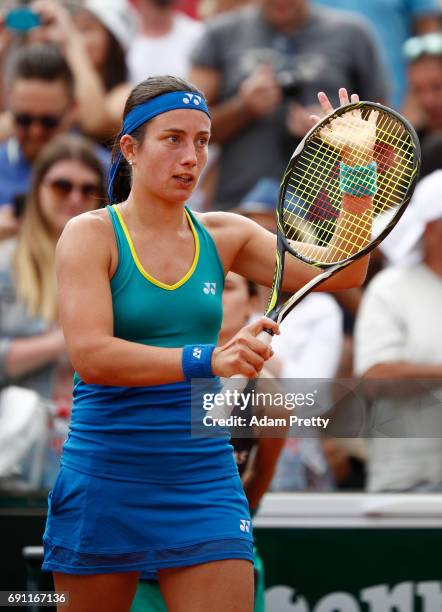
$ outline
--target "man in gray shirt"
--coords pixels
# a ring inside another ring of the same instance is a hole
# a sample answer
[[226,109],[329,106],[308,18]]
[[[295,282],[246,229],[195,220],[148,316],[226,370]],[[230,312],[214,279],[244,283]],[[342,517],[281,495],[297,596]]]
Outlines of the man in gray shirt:
[[204,35],[193,51],[190,80],[204,91],[211,106],[213,141],[221,145],[219,181],[214,204],[214,208],[228,210],[235,206],[249,189],[262,177],[280,177],[296,145],[310,126],[309,117],[317,101],[316,92],[323,90],[330,94],[332,102],[337,102],[333,96],[339,87],[346,87],[348,91],[358,93],[362,100],[386,101],[388,97],[388,80],[369,26],[358,18],[339,11],[310,6],[309,0],[260,0],[259,5],[253,5],[215,17],[206,24]]

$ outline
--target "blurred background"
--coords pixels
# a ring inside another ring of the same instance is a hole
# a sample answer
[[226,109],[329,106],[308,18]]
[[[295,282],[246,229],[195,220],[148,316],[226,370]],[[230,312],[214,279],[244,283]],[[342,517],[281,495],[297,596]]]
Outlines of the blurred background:
[[[69,430],[73,374],[58,321],[54,263],[56,243],[66,223],[76,215],[107,205],[105,187],[113,142],[120,129],[123,107],[133,85],[155,73],[186,77],[205,93],[213,116],[209,163],[188,206],[197,211],[224,210],[247,216],[274,232],[279,180],[291,154],[310,127],[309,115],[318,111],[317,91],[325,91],[336,105],[338,87],[400,111],[417,129],[422,149],[422,173],[409,210],[389,239],[373,253],[365,287],[332,294],[316,293],[307,297],[286,321],[267,374],[284,390],[284,381],[369,379],[394,383],[394,393],[383,384],[365,400],[366,416],[386,407],[401,419],[425,425],[422,433],[363,435],[362,430],[298,437],[292,431],[270,451],[266,475],[270,487],[256,519],[257,536],[267,570],[267,610],[307,612],[413,610],[442,611],[442,578],[438,554],[442,541],[442,430],[440,426],[442,361],[442,0],[38,0],[34,2],[0,0],[0,542],[0,590],[30,588],[43,584],[38,568],[46,499],[58,471],[61,449]],[[245,322],[263,311],[268,291],[260,286],[235,303],[242,290],[240,277],[226,282],[226,312],[233,303]],[[428,396],[416,382],[431,381],[432,401]],[[326,413],[338,402],[332,391]],[[352,413],[352,394],[342,403]]]

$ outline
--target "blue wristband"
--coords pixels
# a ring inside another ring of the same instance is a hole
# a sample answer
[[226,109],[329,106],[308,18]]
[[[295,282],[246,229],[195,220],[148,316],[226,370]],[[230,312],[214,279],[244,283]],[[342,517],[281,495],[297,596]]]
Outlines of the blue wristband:
[[375,161],[371,161],[370,163],[364,166],[359,165],[355,166],[348,166],[342,161],[340,165],[340,190],[345,193],[359,197],[368,196],[375,196],[377,189],[377,165]]
[[182,354],[182,367],[185,378],[188,381],[194,378],[208,378],[214,376],[212,371],[211,362],[212,354],[216,346],[212,344],[196,344],[194,345],[188,345],[184,346]]

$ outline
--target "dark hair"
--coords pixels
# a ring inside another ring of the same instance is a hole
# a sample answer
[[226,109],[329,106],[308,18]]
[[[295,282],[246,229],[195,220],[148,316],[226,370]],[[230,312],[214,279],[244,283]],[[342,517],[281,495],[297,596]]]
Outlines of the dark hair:
[[62,81],[65,86],[70,101],[74,100],[74,93],[75,83],[73,74],[67,62],[62,53],[55,44],[36,44],[26,45],[15,50],[10,57],[6,72],[6,82],[9,89],[16,79],[35,79],[50,82]]
[[[202,92],[185,80],[177,77],[166,75],[154,76],[147,79],[138,84],[132,91],[127,99],[123,114],[123,121],[132,110],[138,106],[156,97],[166,93],[173,92],[187,91],[199,95],[204,98]],[[120,164],[118,172],[114,180],[113,187],[114,198],[115,202],[119,202],[124,201],[128,197],[131,187],[131,173],[129,164],[123,159]],[[139,144],[143,142],[146,126],[148,121],[130,135],[136,139]],[[120,153],[119,134],[115,140],[112,152],[112,161],[114,162]]]
[[258,285],[254,282],[247,279],[248,293],[250,298],[254,297],[258,295]]
[[105,60],[104,65],[100,70],[102,79],[106,92],[110,91],[115,87],[128,81],[128,69],[125,50],[122,45],[117,39],[113,33],[100,17],[96,15],[94,11],[89,10],[87,6],[84,6],[82,2],[78,0],[66,0],[65,5],[73,15],[85,11],[105,29],[109,39],[108,49]]
[[128,79],[128,69],[126,59],[126,54],[122,46],[111,31],[107,29],[107,31],[109,38],[109,48],[103,69],[103,80],[106,91],[110,91],[115,87],[123,83],[126,83]]
[[420,174],[420,179],[437,170],[442,169],[442,133],[435,133],[430,135],[429,135],[424,138],[421,146],[422,150],[422,162]]

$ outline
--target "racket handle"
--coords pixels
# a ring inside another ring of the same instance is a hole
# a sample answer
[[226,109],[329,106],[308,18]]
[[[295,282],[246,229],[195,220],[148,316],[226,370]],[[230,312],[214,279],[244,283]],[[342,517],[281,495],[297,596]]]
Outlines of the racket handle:
[[[234,389],[241,393],[244,390],[248,383],[249,379],[241,374],[237,374],[230,377],[227,381],[235,378],[235,384],[224,383],[222,390],[223,393],[228,389]],[[270,330],[263,330],[255,337],[260,341],[269,346],[271,345],[274,333]]]
[[259,333],[256,337],[259,340],[268,346],[270,346],[271,345],[274,334],[270,329],[265,329]]
[[[242,375],[238,374],[226,379],[225,379],[220,393],[224,394],[226,399],[226,391],[236,392],[240,393],[244,391],[250,379]],[[222,405],[217,405],[211,412],[212,417],[217,418],[228,418],[235,406],[226,402]],[[255,337],[259,340],[269,346],[271,345],[273,334],[271,330],[263,330]]]

